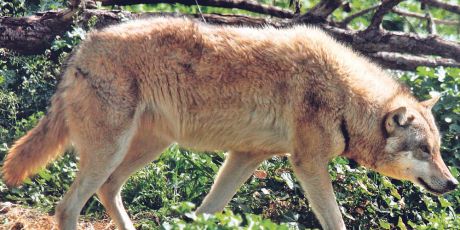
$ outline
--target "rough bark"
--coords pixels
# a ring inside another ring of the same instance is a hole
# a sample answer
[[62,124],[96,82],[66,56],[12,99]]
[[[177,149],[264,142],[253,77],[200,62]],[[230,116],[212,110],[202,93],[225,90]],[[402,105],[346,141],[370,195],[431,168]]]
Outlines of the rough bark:
[[71,28],[72,18],[69,17],[70,11],[50,12],[52,11],[42,14],[38,14],[27,17],[0,17],[0,48],[5,48],[13,50],[23,54],[37,54],[43,52],[45,49],[50,47],[51,43],[57,35],[63,34],[63,33]]

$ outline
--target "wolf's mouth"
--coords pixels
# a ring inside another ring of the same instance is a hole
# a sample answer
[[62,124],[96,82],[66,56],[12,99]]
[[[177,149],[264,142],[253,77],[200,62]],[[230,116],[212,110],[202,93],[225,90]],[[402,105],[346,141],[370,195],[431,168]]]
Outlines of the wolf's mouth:
[[437,190],[433,188],[421,178],[419,178],[421,177],[417,178],[418,182],[427,190],[432,193],[438,195],[440,195],[446,192],[438,190]]

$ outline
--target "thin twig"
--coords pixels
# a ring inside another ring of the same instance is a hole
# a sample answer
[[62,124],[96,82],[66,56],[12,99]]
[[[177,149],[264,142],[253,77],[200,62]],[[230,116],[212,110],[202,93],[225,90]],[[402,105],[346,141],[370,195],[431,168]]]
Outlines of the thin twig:
[[427,22],[426,26],[427,28],[428,33],[431,34],[435,34],[437,33],[436,26],[433,20],[431,13],[428,10],[425,15]]
[[364,15],[378,8],[381,5],[376,5],[362,10],[350,15],[344,19],[338,24],[342,27],[344,27],[349,24],[352,20],[356,18]]
[[204,22],[206,23],[206,19],[205,19],[201,10],[201,9],[200,5],[199,5],[197,0],[195,0],[196,4],[197,7],[203,21]]
[[407,17],[403,17],[403,19],[407,24],[409,27],[409,31],[413,33],[417,33],[417,31],[412,22],[410,20],[409,21]]
[[296,0],[295,3],[295,15],[299,15],[300,14],[301,6],[300,0]]

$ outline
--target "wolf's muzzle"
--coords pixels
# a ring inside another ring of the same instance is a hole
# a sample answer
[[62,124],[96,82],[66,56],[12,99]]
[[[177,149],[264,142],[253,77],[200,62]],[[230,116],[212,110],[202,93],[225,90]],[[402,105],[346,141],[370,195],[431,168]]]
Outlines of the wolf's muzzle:
[[439,195],[449,192],[457,188],[457,187],[459,183],[455,178],[450,179],[447,181],[445,186],[441,190],[437,189],[436,189],[431,186],[425,181],[421,178],[417,178],[418,181],[425,189],[434,194]]

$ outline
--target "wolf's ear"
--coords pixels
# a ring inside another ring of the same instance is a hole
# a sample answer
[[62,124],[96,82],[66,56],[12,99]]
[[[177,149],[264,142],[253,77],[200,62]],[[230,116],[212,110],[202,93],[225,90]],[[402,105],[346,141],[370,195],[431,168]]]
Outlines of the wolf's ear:
[[388,134],[390,134],[394,132],[398,127],[403,127],[408,125],[413,121],[414,117],[412,116],[408,116],[406,107],[402,106],[390,112],[386,115],[385,124],[385,128]]
[[431,110],[436,103],[437,103],[441,96],[439,95],[437,96],[435,96],[430,99],[420,102],[421,105],[425,107],[429,110]]

